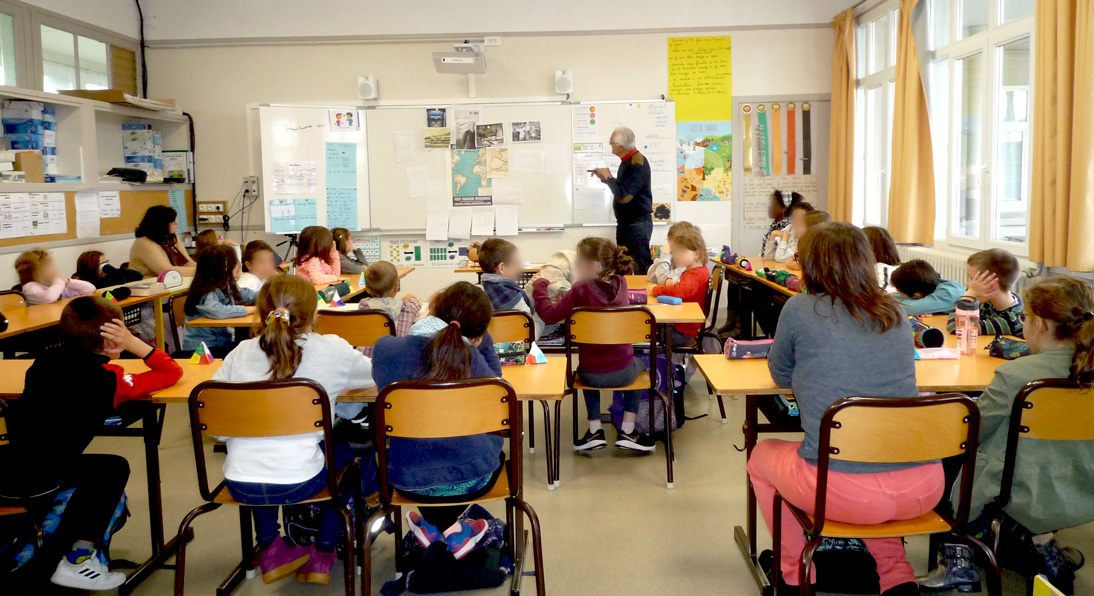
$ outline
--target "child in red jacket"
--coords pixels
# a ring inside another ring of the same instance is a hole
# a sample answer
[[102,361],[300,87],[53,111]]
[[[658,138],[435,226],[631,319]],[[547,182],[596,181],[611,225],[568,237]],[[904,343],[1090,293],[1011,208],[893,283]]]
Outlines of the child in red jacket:
[[[668,240],[674,268],[685,270],[678,282],[671,278],[667,279],[664,285],[655,286],[648,291],[651,299],[664,295],[681,298],[685,302],[696,302],[706,308],[706,297],[711,275],[706,266],[707,262],[706,246],[700,230],[693,227]],[[680,324],[674,326],[672,341],[674,347],[691,346],[696,345],[696,338],[701,327],[698,323]]]

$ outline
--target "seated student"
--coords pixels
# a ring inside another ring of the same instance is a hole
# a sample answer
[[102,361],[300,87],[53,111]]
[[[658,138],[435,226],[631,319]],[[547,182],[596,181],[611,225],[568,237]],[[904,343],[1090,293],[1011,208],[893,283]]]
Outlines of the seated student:
[[[238,286],[237,281],[241,275],[241,267],[232,248],[228,246],[215,246],[198,253],[197,270],[184,304],[186,323],[199,318],[225,319],[247,316],[255,311],[254,303],[256,294],[252,291]],[[233,341],[233,329],[225,327],[199,328],[187,325],[183,327],[182,349],[186,351],[198,350],[203,341],[216,357],[222,357],[231,349]]]
[[[673,264],[684,270],[678,281],[670,277],[664,285],[657,285],[650,289],[649,295],[652,299],[663,295],[677,297],[686,302],[695,302],[706,308],[706,296],[711,274],[707,266],[706,244],[698,228],[693,227],[676,235],[669,243]],[[696,338],[702,325],[698,323],[680,324],[674,326],[672,337],[672,346],[692,346],[696,344]]]
[[[374,386],[371,362],[337,335],[318,335],[313,331],[318,296],[314,286],[295,276],[275,276],[258,293],[259,330],[257,337],[244,341],[226,357],[221,367],[213,375],[214,380],[249,382],[295,378],[314,380],[322,386],[331,402],[332,412],[342,418],[351,418],[363,408],[362,404],[335,404],[337,397],[346,390]],[[310,498],[327,486],[323,450],[335,448],[335,465],[340,468],[353,459],[354,454],[347,444],[324,445],[322,433],[266,438],[228,437],[224,470],[225,484],[233,498],[248,505],[283,505]],[[342,522],[338,512],[329,507],[323,514],[317,539],[311,547],[300,546],[280,536],[277,507],[254,507],[252,511],[257,544],[261,550],[257,560],[267,584],[296,572],[296,578],[307,583],[329,584],[331,570],[337,558],[335,549]]]
[[[980,302],[980,335],[1013,335],[1019,337],[1023,337],[1023,326],[1021,315],[1023,308],[1021,298],[1010,291],[1018,279],[1020,272],[1018,261],[1011,253],[1001,249],[992,249],[975,253],[967,259],[969,282],[963,295],[975,298]],[[955,308],[950,311],[947,323],[947,330],[951,333],[956,332]]]
[[[395,323],[395,334],[398,338],[407,336],[411,327],[418,318],[422,305],[416,297],[408,295],[399,300],[395,295],[400,291],[401,283],[396,266],[386,261],[378,261],[369,265],[365,273],[365,287],[370,297],[358,303],[360,309],[371,309],[386,312]],[[371,356],[373,346],[363,346],[358,349],[367,356]]]
[[[608,307],[626,306],[630,304],[626,279],[622,276],[631,272],[632,260],[626,253],[626,249],[607,239],[590,237],[578,242],[575,270],[578,279],[569,292],[552,302],[548,295],[548,280],[539,276],[533,281],[533,294],[537,310],[546,324],[561,323],[577,306]],[[628,385],[648,369],[644,362],[635,359],[632,345],[586,345],[578,344],[579,361],[578,373],[583,383],[593,387],[611,387]],[[651,437],[639,434],[635,429],[636,411],[642,391],[619,391],[625,409],[620,432],[615,442],[617,448],[635,451],[652,452],[656,445]],[[575,451],[604,449],[607,445],[600,418],[600,391],[584,389],[584,398],[587,408],[588,431],[574,446]]]
[[479,264],[483,272],[480,278],[480,284],[490,300],[495,311],[506,310],[515,310],[527,313],[532,316],[536,338],[541,337],[545,324],[536,314],[532,300],[521,286],[518,281],[523,270],[522,261],[516,246],[509,241],[499,238],[490,238],[479,247]]
[[125,268],[116,268],[109,264],[109,261],[103,253],[98,251],[86,251],[78,257],[76,271],[72,278],[92,283],[98,289],[120,285],[141,280],[143,276],[140,272]]
[[308,226],[299,234],[297,254],[294,262],[296,267],[296,275],[301,277],[316,285],[337,283],[341,281],[340,255],[335,247],[332,233],[326,228],[319,226]]
[[[804,287],[809,291],[790,298],[783,309],[768,361],[773,380],[780,386],[792,388],[800,410],[804,441],[762,440],[754,449],[746,467],[768,528],[772,529],[773,495],[777,490],[790,503],[811,512],[816,495],[817,453],[821,419],[828,406],[849,396],[909,397],[917,395],[912,328],[898,303],[877,285],[870,244],[862,231],[848,223],[830,223],[810,229],[800,241]],[[828,480],[827,518],[847,523],[872,524],[916,517],[931,510],[943,496],[945,481],[941,463],[898,465],[832,460]],[[915,577],[900,538],[865,539],[866,546],[876,561],[882,596],[919,595]],[[782,561],[783,584],[778,587],[778,594],[795,593],[805,539],[787,508],[783,510]]]
[[28,306],[51,303],[60,300],[95,293],[96,287],[91,282],[80,280],[70,280],[59,276],[58,269],[49,252],[43,249],[33,249],[19,255],[15,262],[15,267]]
[[667,232],[667,240],[668,244],[661,249],[661,256],[654,260],[647,272],[647,279],[660,285],[664,285],[669,277],[679,281],[684,269],[674,265],[671,250],[672,241],[680,234],[690,230],[698,230],[698,228],[689,222],[681,221],[673,224]]
[[862,229],[870,242],[874,256],[879,284],[887,293],[895,293],[896,291],[891,282],[891,274],[901,263],[896,243],[887,229],[876,226],[869,226]]
[[[800,239],[810,229],[815,226],[825,223],[833,222],[832,218],[828,212],[814,209],[806,212],[803,218],[803,225],[800,233],[796,233],[796,237]],[[800,257],[795,247],[795,254],[785,262],[787,270],[797,271],[801,270]]]
[[772,233],[769,238],[769,242],[774,241],[774,253],[771,258],[779,262],[786,262],[792,259],[797,252],[798,239],[806,232],[805,215],[815,210],[811,204],[805,201],[801,201],[792,205],[788,210],[790,225],[786,229]]
[[233,247],[236,253],[238,258],[242,260],[242,250],[238,242],[225,237],[216,230],[207,229],[195,235],[195,255],[212,246],[225,245]]
[[[1025,291],[1025,337],[1033,354],[999,364],[993,379],[978,400],[981,415],[979,445],[973,482],[971,516],[989,518],[996,512],[987,508],[999,495],[1013,405],[1018,392],[1029,382],[1049,378],[1069,378],[1088,384],[1094,371],[1094,290],[1082,280],[1068,276],[1051,276],[1034,281]],[[1094,441],[1063,441],[1020,439],[1010,499],[1004,510],[1011,519],[1021,526],[1018,533],[1032,535],[1031,562],[1037,573],[1048,575],[1051,583],[1066,594],[1073,593],[1075,562],[1082,558],[1070,548],[1061,549],[1054,537],[1055,530],[1078,526],[1094,520],[1094,495],[1089,481],[1094,474]],[[970,550],[963,545],[944,545],[944,564],[920,583],[923,587],[938,591],[959,588],[979,580]],[[960,489],[958,484],[952,493],[955,504]],[[1020,558],[1024,553],[1008,553]]]
[[355,246],[352,235],[347,228],[335,228],[331,230],[334,241],[335,247],[339,255],[341,274],[359,274],[365,271],[369,264],[362,250]]
[[[82,590],[111,590],[121,585],[127,577],[121,571],[108,571],[103,544],[129,478],[129,463],[119,455],[85,453],[86,448],[118,406],[131,400],[146,400],[151,393],[175,384],[183,377],[181,367],[162,351],[154,349],[129,333],[122,320],[121,308],[115,303],[97,296],[76,298],[64,307],[59,323],[61,345],[47,350],[27,369],[23,396],[9,402],[7,420],[10,444],[0,450],[0,505],[18,505],[20,498],[31,497],[46,512],[60,492],[73,490],[59,524],[37,556],[55,553],[60,559],[50,581],[55,584]],[[150,371],[130,374],[109,361],[126,351],[144,360]]]
[[[494,310],[483,290],[467,282],[459,282],[440,291],[430,303],[430,314],[414,325],[407,337],[381,337],[374,346],[374,376],[380,390],[392,382],[404,380],[446,381],[501,376],[501,365],[487,330]],[[389,438],[389,483],[403,494],[431,502],[461,502],[479,497],[490,490],[501,472],[500,458],[504,444],[502,437],[489,434],[438,439]],[[419,512],[407,511],[406,517],[412,533],[425,548],[434,542],[443,542],[458,560],[470,552],[486,533],[487,525],[481,520],[459,521],[467,505],[424,507]]]
[[916,259],[902,264],[891,273],[890,280],[898,292],[894,295],[904,308],[905,312],[911,316],[940,313],[947,313],[954,308],[956,302],[964,293],[964,287],[959,283],[942,279],[928,261]]
[[256,294],[267,281],[279,273],[275,261],[276,254],[273,248],[263,240],[255,240],[247,243],[243,253],[242,263],[244,272],[237,282],[238,287],[248,289]]
[[774,259],[775,246],[772,235],[779,235],[790,226],[789,213],[790,207],[805,200],[804,196],[796,192],[775,190],[769,199],[768,214],[772,221],[762,240],[760,255],[767,259]]

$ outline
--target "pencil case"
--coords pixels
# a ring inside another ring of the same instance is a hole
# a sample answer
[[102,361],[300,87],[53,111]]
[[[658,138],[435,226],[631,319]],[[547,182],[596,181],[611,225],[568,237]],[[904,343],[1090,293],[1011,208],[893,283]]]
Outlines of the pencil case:
[[646,291],[642,290],[628,290],[629,304],[634,305],[643,305],[648,303],[648,295]]
[[673,305],[677,305],[682,304],[683,300],[679,297],[667,296],[657,296],[657,302],[665,304]]
[[766,359],[774,339],[750,341],[744,341],[736,340],[731,338],[726,343],[724,349],[724,355],[729,359]]

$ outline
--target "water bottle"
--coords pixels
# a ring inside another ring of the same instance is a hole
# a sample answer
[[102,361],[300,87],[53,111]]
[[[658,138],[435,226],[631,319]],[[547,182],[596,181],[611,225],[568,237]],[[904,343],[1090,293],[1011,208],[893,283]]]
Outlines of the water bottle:
[[955,330],[957,338],[957,347],[962,355],[973,355],[977,348],[977,342],[980,318],[979,311],[980,304],[976,298],[968,297],[963,297],[956,302],[955,317]]

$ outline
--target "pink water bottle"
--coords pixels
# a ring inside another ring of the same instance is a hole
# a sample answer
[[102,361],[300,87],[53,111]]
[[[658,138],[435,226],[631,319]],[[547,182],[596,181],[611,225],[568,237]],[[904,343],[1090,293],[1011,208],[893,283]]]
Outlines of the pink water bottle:
[[970,297],[963,297],[957,301],[955,311],[955,330],[957,338],[957,347],[962,355],[973,355],[977,348],[977,342],[980,318],[978,299]]

